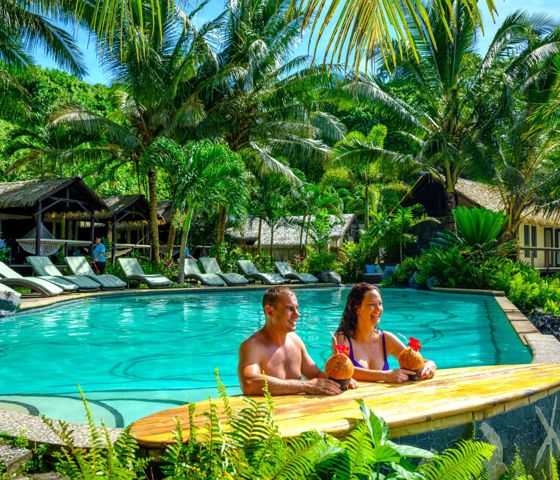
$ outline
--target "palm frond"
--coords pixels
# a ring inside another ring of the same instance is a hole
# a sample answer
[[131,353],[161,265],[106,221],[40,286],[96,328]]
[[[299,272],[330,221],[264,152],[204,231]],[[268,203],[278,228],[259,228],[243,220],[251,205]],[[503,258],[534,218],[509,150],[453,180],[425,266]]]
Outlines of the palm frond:
[[254,142],[249,142],[250,147],[256,152],[258,157],[262,162],[262,166],[265,170],[269,170],[278,173],[284,177],[292,183],[296,185],[301,185],[301,181],[290,169],[274,158],[263,148],[262,148]]
[[[424,3],[418,0],[403,3],[365,0],[337,0],[330,2],[323,0],[292,0],[290,11],[292,15],[304,14],[304,28],[311,24],[312,38],[315,34],[315,52],[325,33],[327,25],[337,19],[325,49],[325,62],[329,55],[331,60],[345,58],[347,63],[352,63],[357,72],[379,52],[385,64],[389,67],[396,65],[399,52],[398,46],[408,43],[415,58],[419,58],[416,46],[412,42],[410,23],[415,25],[423,40],[429,38],[433,41],[432,25]],[[450,40],[452,39],[451,29],[457,22],[450,3],[444,0],[435,0],[433,9],[446,21],[444,30]],[[474,24],[482,26],[482,21],[476,0],[460,0]],[[487,6],[493,16],[495,9],[494,0],[487,0]],[[397,38],[397,44],[393,43],[391,36]]]

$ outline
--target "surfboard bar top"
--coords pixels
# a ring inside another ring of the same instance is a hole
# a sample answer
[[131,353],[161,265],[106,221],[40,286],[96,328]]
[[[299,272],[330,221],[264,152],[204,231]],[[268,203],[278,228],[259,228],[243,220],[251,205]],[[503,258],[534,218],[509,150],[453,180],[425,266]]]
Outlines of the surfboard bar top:
[[[347,435],[361,417],[356,400],[363,399],[368,407],[388,422],[393,437],[416,434],[428,431],[447,428],[480,420],[528,405],[560,390],[560,364],[524,364],[446,369],[438,370],[435,377],[429,380],[396,384],[359,382],[361,388],[346,391],[337,396],[289,395],[273,397],[275,419],[282,436],[296,436],[308,430],[320,430],[339,437]],[[140,419],[132,425],[131,432],[141,446],[149,448],[163,448],[173,441],[173,433],[176,428],[176,418],[180,421],[186,439],[188,438],[189,424],[188,405],[165,410]],[[230,397],[230,405],[235,411],[247,406],[242,396]],[[196,416],[209,411],[209,401],[196,402]],[[221,418],[225,418],[221,400],[213,399]],[[196,418],[197,425],[202,425],[205,418]],[[251,397],[258,400],[263,397]]]

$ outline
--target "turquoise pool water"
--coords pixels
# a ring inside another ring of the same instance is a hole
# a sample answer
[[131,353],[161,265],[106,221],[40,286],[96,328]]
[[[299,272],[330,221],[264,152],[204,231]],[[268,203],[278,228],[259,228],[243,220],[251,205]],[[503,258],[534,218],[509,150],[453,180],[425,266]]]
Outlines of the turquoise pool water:
[[[84,415],[77,388],[80,384],[90,403],[95,417],[110,426],[122,426],[150,413],[204,398],[215,393],[214,369],[218,368],[230,394],[240,393],[236,372],[238,345],[261,325],[264,319],[260,305],[263,290],[197,293],[114,297],[63,305],[51,310],[0,319],[0,407],[43,414],[72,421],[83,421]],[[494,298],[487,296],[443,294],[414,290],[384,289],[383,296],[385,310],[380,327],[400,335],[403,340],[411,336],[421,339],[425,356],[436,361],[439,368],[531,362],[530,352],[522,345]],[[296,330],[304,340],[313,358],[321,368],[330,354],[330,333],[337,328],[348,290],[341,287],[298,290],[301,317]]]

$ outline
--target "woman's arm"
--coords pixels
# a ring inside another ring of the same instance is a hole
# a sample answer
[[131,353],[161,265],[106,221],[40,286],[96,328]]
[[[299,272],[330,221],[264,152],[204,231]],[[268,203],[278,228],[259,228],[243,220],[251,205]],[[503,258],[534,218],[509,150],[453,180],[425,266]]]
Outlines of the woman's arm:
[[[397,359],[399,355],[406,347],[396,336],[389,332],[385,332],[385,335],[387,346],[388,355],[389,353]],[[425,359],[425,360],[420,376],[421,379],[427,379],[433,377],[437,368],[435,362]]]
[[[388,371],[380,370],[376,370],[365,368],[355,367],[353,378],[360,381],[396,383],[402,383],[408,380],[408,374],[414,375],[414,372],[402,369],[386,370]],[[349,346],[349,342],[345,336],[339,333],[338,332],[335,336],[337,343]],[[400,341],[392,335],[391,335],[398,343]],[[401,342],[402,350],[404,347]],[[390,352],[389,347],[387,352]],[[386,342],[387,340],[387,334],[386,336]],[[333,344],[333,350],[334,348],[334,342]]]

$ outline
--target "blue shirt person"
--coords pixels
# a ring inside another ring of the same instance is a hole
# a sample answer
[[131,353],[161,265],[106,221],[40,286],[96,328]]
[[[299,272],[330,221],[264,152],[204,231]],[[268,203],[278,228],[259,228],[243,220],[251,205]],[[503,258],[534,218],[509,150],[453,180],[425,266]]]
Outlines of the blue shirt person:
[[93,268],[95,272],[103,274],[105,269],[106,263],[106,248],[102,241],[101,237],[95,237],[95,246],[93,252]]

